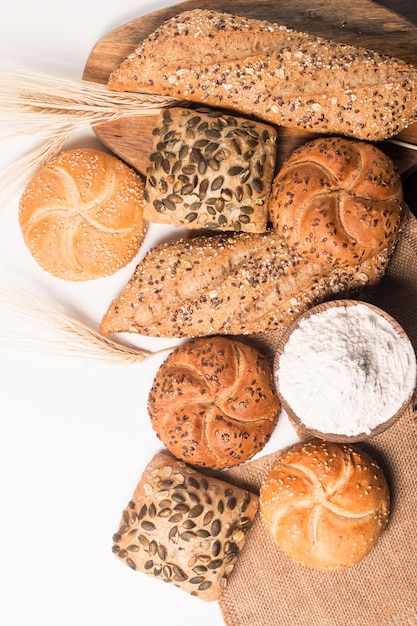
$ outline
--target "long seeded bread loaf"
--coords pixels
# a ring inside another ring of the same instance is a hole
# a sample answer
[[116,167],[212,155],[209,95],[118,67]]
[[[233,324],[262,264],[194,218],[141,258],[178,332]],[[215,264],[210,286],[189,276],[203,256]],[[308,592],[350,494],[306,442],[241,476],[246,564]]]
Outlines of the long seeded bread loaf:
[[332,297],[341,297],[377,284],[385,270],[388,259],[387,251],[361,263],[345,267],[334,265],[323,265],[316,261],[303,258],[276,233],[270,231],[262,234],[250,233],[221,234],[167,242],[157,246],[147,253],[122,291],[113,301],[102,319],[100,330],[104,335],[120,332],[128,332],[157,337],[194,337],[217,334],[243,335],[274,330],[288,324],[311,306]]
[[404,61],[351,45],[336,43],[265,21],[237,16],[210,10],[197,9],[184,12],[166,22],[146,39],[110,76],[108,83],[110,89],[118,91],[145,91],[217,107],[223,107],[279,125],[328,134],[340,134],[373,141],[393,136],[416,120],[417,69]]

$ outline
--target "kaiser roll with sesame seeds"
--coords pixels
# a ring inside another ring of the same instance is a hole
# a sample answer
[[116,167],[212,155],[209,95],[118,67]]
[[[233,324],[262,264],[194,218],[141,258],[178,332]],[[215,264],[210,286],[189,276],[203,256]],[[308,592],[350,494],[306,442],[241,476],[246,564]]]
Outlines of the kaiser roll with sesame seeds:
[[376,257],[391,250],[397,238],[404,205],[401,179],[392,161],[381,150],[366,142],[338,137],[328,137],[315,139],[299,147],[285,161],[273,182],[269,208],[270,218],[274,230],[283,237],[289,246],[295,246],[300,254],[324,265],[329,264],[345,267]]
[[149,575],[155,579],[172,585],[192,595],[208,602],[217,600],[226,588],[258,509],[258,496],[218,478],[205,475],[183,462],[166,453],[157,453],[145,468],[131,498],[122,514],[119,526],[113,537],[113,554],[134,571]]
[[280,404],[274,384],[271,367],[266,357],[257,349],[240,341],[225,337],[211,337],[190,340],[179,346],[162,364],[156,374],[149,395],[148,408],[154,430],[170,452],[180,459],[193,465],[213,469],[230,468],[249,460],[266,445],[275,427],[280,410]]
[[19,208],[19,221],[24,240],[31,254],[43,269],[58,278],[73,281],[84,281],[104,277],[112,274],[129,263],[138,252],[145,236],[147,225],[143,215],[144,194],[144,183],[138,174],[118,158],[99,150],[88,148],[66,150],[54,157],[39,170],[29,182],[21,196]]
[[357,447],[314,439],[295,445],[283,452],[264,478],[260,491],[260,509],[261,517],[274,541],[285,554],[302,565],[318,570],[338,570],[350,567],[362,560],[375,545],[388,521],[390,501],[389,488],[382,469],[370,456]]

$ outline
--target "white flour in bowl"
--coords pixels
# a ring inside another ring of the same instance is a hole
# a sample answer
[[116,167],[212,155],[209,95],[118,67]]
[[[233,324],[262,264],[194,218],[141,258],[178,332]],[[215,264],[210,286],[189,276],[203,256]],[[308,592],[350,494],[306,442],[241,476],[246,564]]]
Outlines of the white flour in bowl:
[[408,337],[400,335],[388,321],[363,303],[353,305],[332,307],[303,319],[291,335],[278,362],[278,368],[275,374],[279,393],[306,427],[325,433],[354,436],[364,433],[369,434],[374,428],[394,415],[413,391],[416,379],[416,360],[414,350]]

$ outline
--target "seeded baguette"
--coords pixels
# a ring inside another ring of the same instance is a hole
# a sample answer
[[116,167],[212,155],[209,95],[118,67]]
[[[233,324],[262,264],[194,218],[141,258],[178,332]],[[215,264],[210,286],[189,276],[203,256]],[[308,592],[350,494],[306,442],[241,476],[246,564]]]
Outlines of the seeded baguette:
[[145,469],[131,499],[123,512],[118,530],[113,536],[113,553],[133,570],[152,576],[157,580],[171,584],[194,596],[209,602],[217,600],[226,588],[258,509],[258,496],[217,478],[206,476],[168,454],[158,453],[151,460]]
[[261,234],[251,233],[221,234],[167,242],[157,246],[146,254],[125,287],[112,303],[102,319],[100,330],[104,335],[120,332],[128,332],[157,337],[194,337],[217,334],[242,335],[270,331],[287,325],[312,305],[336,296],[341,297],[376,285],[384,273],[389,257],[389,250],[383,250],[375,257],[351,266],[323,265],[313,258],[305,258],[273,231]]
[[320,133],[344,135],[374,141],[393,136],[416,120],[417,106],[417,69],[404,61],[366,49],[330,41],[265,21],[202,9],[184,12],[167,21],[146,39],[109,77],[108,87],[116,91],[145,91],[217,107],[223,107],[278,125]]

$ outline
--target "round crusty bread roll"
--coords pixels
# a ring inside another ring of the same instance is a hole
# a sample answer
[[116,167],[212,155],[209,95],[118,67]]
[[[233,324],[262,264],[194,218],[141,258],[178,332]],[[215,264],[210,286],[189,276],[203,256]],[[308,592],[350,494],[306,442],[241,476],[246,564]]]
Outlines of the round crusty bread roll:
[[317,570],[340,570],[354,565],[367,555],[375,544],[388,520],[390,499],[388,484],[380,467],[363,451],[345,444],[338,444],[316,439],[293,446],[283,453],[264,479],[260,491],[260,509],[261,517],[272,537],[282,551],[297,562]]
[[34,175],[23,192],[19,207],[19,221],[25,242],[33,257],[44,270],[59,278],[74,281],[85,281],[110,275],[125,266],[137,253],[145,237],[147,223],[143,218],[144,198],[144,184],[139,174],[116,157],[99,150],[88,148],[82,148],[64,151],[54,157]]
[[179,346],[162,364],[156,374],[149,394],[148,409],[153,428],[162,442],[175,457],[193,465],[214,469],[230,468],[252,458],[268,441],[278,418],[280,406],[272,375],[272,369],[266,357],[256,349],[242,342],[226,337],[195,338]]
[[401,179],[392,161],[381,151],[369,143],[337,137],[315,139],[297,148],[284,163],[274,179],[270,198],[269,215],[272,227],[303,255],[312,258],[315,262],[342,266],[356,264],[391,249],[396,240],[404,206]]

